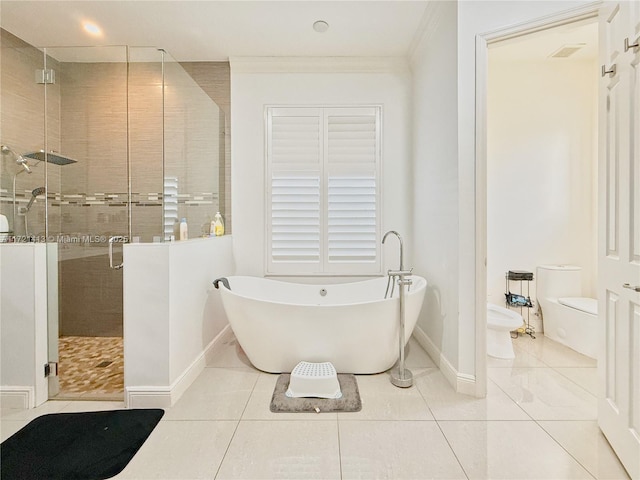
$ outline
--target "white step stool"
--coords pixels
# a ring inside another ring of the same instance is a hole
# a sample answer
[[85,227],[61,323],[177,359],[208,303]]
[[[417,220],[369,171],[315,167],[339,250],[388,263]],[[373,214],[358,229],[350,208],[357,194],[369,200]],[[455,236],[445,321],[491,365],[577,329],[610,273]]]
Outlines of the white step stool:
[[342,394],[338,380],[335,368],[330,362],[313,363],[302,361],[296,365],[291,373],[289,386],[286,392],[286,396],[295,398],[300,397],[312,397],[336,399],[341,398]]

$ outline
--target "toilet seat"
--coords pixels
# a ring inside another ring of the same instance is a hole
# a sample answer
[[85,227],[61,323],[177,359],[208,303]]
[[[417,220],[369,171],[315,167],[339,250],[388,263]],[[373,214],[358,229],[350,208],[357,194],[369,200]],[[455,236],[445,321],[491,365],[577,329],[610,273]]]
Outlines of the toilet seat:
[[563,297],[558,299],[558,303],[593,315],[597,315],[597,310],[598,304],[596,299],[584,297]]
[[510,331],[516,330],[523,325],[523,320],[521,315],[512,310],[488,303],[487,304],[487,354],[493,357],[504,359],[511,359],[515,358]]
[[521,315],[514,311],[492,304],[487,304],[487,324],[488,328],[515,330],[523,325],[523,320]]

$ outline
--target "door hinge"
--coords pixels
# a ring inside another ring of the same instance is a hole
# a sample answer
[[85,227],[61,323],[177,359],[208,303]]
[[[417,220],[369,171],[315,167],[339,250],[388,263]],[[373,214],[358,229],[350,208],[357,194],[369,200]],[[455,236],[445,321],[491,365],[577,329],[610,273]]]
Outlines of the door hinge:
[[37,84],[55,84],[55,71],[52,69],[41,69],[35,71],[35,80]]
[[45,378],[51,376],[58,376],[58,363],[56,362],[50,362],[44,365],[44,376]]

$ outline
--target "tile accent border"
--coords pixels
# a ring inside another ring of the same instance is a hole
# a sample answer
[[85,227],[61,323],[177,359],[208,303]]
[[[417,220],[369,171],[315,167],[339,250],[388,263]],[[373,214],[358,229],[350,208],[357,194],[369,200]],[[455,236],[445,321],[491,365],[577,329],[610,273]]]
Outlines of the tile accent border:
[[168,408],[176,404],[187,389],[204,370],[206,366],[206,358],[210,356],[217,351],[232,334],[231,326],[228,323],[222,330],[209,344],[183,373],[169,386],[125,386],[125,408]]
[[[128,193],[80,193],[70,194],[50,193],[47,198],[51,206],[75,206],[79,207],[100,206],[107,206],[126,207],[128,203]],[[176,194],[176,204],[189,206],[212,205],[220,199],[217,192],[199,192],[193,193]],[[162,206],[163,198],[163,192],[140,193],[132,192],[130,201],[133,207],[156,206]],[[32,199],[29,191],[22,192],[16,191],[16,204],[22,206]],[[13,204],[13,197],[4,190],[0,190],[0,203]],[[44,199],[44,195],[39,195],[36,200],[42,204]]]

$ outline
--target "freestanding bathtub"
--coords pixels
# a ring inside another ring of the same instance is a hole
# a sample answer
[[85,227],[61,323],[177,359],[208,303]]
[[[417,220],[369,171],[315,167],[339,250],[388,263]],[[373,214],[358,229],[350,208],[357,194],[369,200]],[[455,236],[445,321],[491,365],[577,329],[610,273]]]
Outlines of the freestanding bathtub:
[[[315,362],[331,362],[339,373],[373,374],[388,370],[398,360],[399,310],[399,289],[397,285],[392,298],[384,299],[387,277],[351,283],[320,285],[299,284],[247,276],[232,276],[228,278],[230,290],[220,283],[222,301],[232,329],[250,361],[257,369],[273,373],[290,372],[300,361]],[[405,344],[410,337],[414,328],[424,299],[427,283],[424,278],[412,275],[413,283],[405,293]]]

